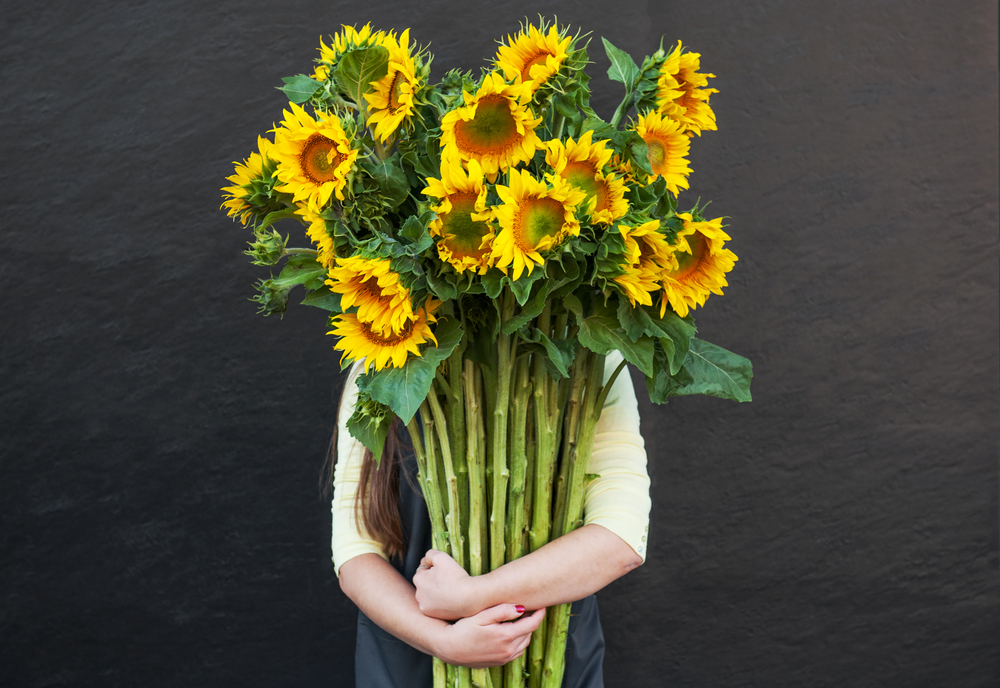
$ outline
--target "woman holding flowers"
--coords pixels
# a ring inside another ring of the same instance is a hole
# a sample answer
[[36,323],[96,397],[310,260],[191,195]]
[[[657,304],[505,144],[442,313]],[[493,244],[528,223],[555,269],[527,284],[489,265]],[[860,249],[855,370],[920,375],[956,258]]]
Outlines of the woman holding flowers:
[[[650,502],[646,458],[638,428],[637,404],[630,378],[622,375],[613,385],[598,426],[590,467],[602,475],[588,486],[584,526],[483,576],[472,577],[447,554],[430,548],[430,524],[422,497],[413,487],[415,465],[384,453],[378,472],[400,472],[396,480],[374,481],[373,455],[345,431],[357,393],[357,364],[348,376],[340,413],[333,504],[334,525],[333,556],[342,589],[360,608],[355,667],[357,686],[431,686],[431,654],[452,665],[479,668],[504,665],[524,654],[548,607],[583,600],[574,606],[563,686],[603,686],[601,670],[604,648],[594,593],[642,563],[645,555]],[[377,506],[395,501],[398,506],[394,515],[405,534],[404,549],[389,557],[390,546],[370,533],[379,528]]]
[[[640,64],[605,40],[610,78],[625,85],[626,96],[608,123],[589,107],[587,40],[543,21],[503,41],[491,67],[478,76],[452,69],[438,85],[429,85],[430,56],[402,33],[346,28],[321,49],[315,73],[284,79],[291,103],[271,142],[263,137],[224,190],[229,214],[256,229],[249,253],[261,266],[286,262],[280,274],[257,285],[262,313],[282,313],[294,286],[304,285],[306,304],[328,310],[343,367],[351,366],[341,405],[333,506],[333,558],[342,588],[359,607],[357,685],[510,688],[602,685],[603,642],[594,593],[645,560],[650,487],[634,392],[626,361],[642,372],[652,402],[693,393],[749,401],[750,362],[696,337],[691,311],[722,290],[735,263],[721,219],[706,220],[700,206],[678,213],[677,196],[687,188],[692,137],[717,128],[706,79],[696,53],[658,50]],[[292,248],[271,226],[286,217],[300,220],[315,248]],[[403,461],[398,428],[405,425],[413,454]]]

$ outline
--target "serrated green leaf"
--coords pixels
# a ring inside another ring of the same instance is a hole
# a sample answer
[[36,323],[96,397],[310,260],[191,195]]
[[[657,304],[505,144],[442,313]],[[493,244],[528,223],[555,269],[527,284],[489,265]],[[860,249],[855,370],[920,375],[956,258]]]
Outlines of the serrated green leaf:
[[359,386],[373,399],[388,406],[406,424],[411,420],[429,392],[438,365],[449,356],[462,340],[463,332],[458,321],[453,318],[442,318],[434,330],[439,346],[423,348],[421,357],[412,357],[400,368],[390,367],[369,375],[359,378]]
[[683,367],[685,372],[690,376],[691,382],[677,386],[669,392],[671,396],[682,396],[699,394],[742,402],[751,402],[750,386],[752,375],[752,364],[748,359],[705,341],[692,338],[690,342],[690,348]]
[[364,393],[360,391],[354,411],[346,425],[350,434],[372,452],[377,465],[379,465],[386,439],[394,416],[389,408],[385,405],[377,402]]
[[423,224],[418,216],[410,215],[406,220],[400,230],[399,235],[413,242],[417,241],[427,232],[427,228]]
[[611,80],[620,82],[626,85],[627,92],[631,92],[635,82],[640,75],[640,71],[638,66],[629,54],[611,44],[607,39],[602,37],[602,41],[611,64],[608,72],[608,76]]
[[563,304],[568,311],[576,315],[578,320],[582,320],[583,316],[583,306],[579,298],[573,294],[565,295],[562,300]]
[[594,315],[582,320],[578,335],[581,345],[599,354],[606,354],[613,350],[619,350],[625,359],[637,367],[648,376],[653,376],[654,341],[646,335],[634,343],[621,328],[616,317],[604,315]]
[[315,261],[313,257],[297,255],[290,258],[280,273],[278,277],[272,280],[275,287],[289,289],[293,286],[300,284],[311,290],[322,288],[326,278],[326,268]]
[[[690,343],[696,331],[693,323],[669,311],[661,318],[656,314],[643,309],[644,314],[648,319],[647,334],[660,339],[662,345],[668,356],[669,370],[671,374],[675,374],[679,371],[685,360],[688,352]],[[670,341],[670,346],[663,342]]]
[[383,197],[389,201],[388,209],[395,209],[408,197],[410,188],[408,181],[404,172],[398,164],[398,156],[393,156],[392,158],[382,161],[373,166],[372,174],[378,184],[379,190]]
[[380,80],[388,73],[389,51],[381,46],[373,46],[368,48],[351,51],[341,56],[337,66],[335,77],[338,87],[356,103],[363,103],[362,96],[372,90],[371,82]]
[[325,287],[314,290],[307,294],[301,303],[304,305],[313,306],[332,313],[342,313],[341,300],[342,294],[334,292]]
[[498,298],[502,290],[504,275],[501,271],[495,268],[491,268],[480,278],[486,294],[492,299]]
[[577,339],[551,339],[538,329],[534,327],[530,335],[522,337],[527,341],[542,345],[547,355],[544,361],[554,379],[568,378],[579,347]]
[[260,225],[255,228],[255,232],[261,232],[278,220],[296,217],[296,209],[289,208],[272,212],[266,216]]
[[302,74],[292,77],[283,77],[282,80],[286,84],[278,89],[284,92],[290,101],[296,104],[301,104],[307,101],[318,91],[323,88],[323,83],[315,80],[308,76]]

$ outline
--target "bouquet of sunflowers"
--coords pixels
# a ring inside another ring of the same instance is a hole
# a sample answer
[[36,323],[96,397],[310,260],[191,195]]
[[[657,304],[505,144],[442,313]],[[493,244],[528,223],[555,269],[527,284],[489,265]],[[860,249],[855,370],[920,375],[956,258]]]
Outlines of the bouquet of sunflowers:
[[[255,232],[248,253],[258,266],[284,264],[278,275],[259,282],[255,298],[263,314],[282,313],[295,286],[304,287],[302,303],[327,310],[343,366],[362,360],[358,402],[347,428],[379,458],[395,417],[409,429],[437,549],[447,552],[473,576],[495,569],[580,526],[594,430],[608,390],[627,361],[644,373],[651,401],[664,404],[670,396],[698,394],[749,401],[750,361],[696,337],[691,311],[722,290],[737,258],[728,248],[721,218],[705,219],[704,206],[678,211],[677,198],[691,172],[687,158],[693,136],[716,128],[707,73],[700,73],[699,54],[662,47],[639,63],[604,39],[611,79],[624,85],[625,96],[609,122],[590,107],[587,39],[543,20],[502,41],[490,68],[478,75],[453,69],[434,85],[430,80],[431,54],[411,43],[409,34],[346,27],[321,48],[314,73],[284,79],[289,104],[282,121],[228,180],[223,207]],[[561,605],[534,634],[528,654],[499,670],[474,670],[435,664],[435,686],[559,686],[562,678],[569,605]],[[292,249],[274,224],[287,218],[300,222],[313,247]],[[609,377],[604,373],[605,356],[617,349],[625,360]]]

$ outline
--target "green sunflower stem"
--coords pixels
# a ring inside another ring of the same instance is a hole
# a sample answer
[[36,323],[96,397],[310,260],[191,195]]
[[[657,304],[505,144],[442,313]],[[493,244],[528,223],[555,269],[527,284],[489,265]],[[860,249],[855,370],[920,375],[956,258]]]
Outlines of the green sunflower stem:
[[482,426],[480,398],[476,391],[477,385],[477,368],[473,361],[466,359],[463,363],[464,398],[466,417],[466,432],[468,463],[469,509],[468,531],[469,555],[469,573],[473,576],[481,575],[484,571],[483,563],[484,507],[486,503],[485,482],[485,457],[482,446],[479,442],[478,428]]
[[470,426],[466,419],[465,390],[463,382],[463,357],[467,341],[463,339],[448,360],[448,389],[446,395],[447,414],[449,419],[450,441],[453,452],[454,467],[458,483],[459,515],[465,547],[463,562],[469,562],[469,520],[470,516],[469,487],[469,461],[472,456],[467,450],[467,436]]
[[[491,460],[493,468],[492,484],[492,498],[490,528],[490,562],[491,570],[495,570],[505,563],[505,545],[506,495],[509,472],[507,457],[507,420],[509,409],[512,355],[517,340],[512,341],[512,336],[501,331],[497,341],[496,400],[493,415],[491,446],[492,444]],[[513,317],[514,305],[514,295],[510,289],[505,288],[501,296],[502,301],[501,322],[507,322]]]
[[424,401],[420,408],[420,415],[423,426],[423,452],[419,452],[418,447],[421,441],[421,434],[416,425],[415,419],[410,420],[408,427],[418,462],[421,486],[432,526],[432,543],[434,548],[443,551],[448,551],[447,537],[444,521],[444,509],[435,448],[434,423],[428,402]]
[[632,106],[634,101],[634,94],[630,91],[628,91],[625,97],[616,110],[610,124],[610,125],[617,130],[625,116]]
[[461,503],[459,498],[458,481],[454,466],[448,429],[448,424],[433,387],[427,398],[433,418],[440,445],[440,449],[448,498],[448,509],[446,518],[451,557],[460,565],[465,567],[464,547],[465,539],[461,521]]
[[[601,409],[597,403],[605,397],[601,385],[603,377],[605,355],[589,353],[581,358],[590,359],[586,372],[586,387],[577,420],[578,426],[575,433],[568,435],[574,439],[568,456],[569,468],[565,487],[566,492],[564,512],[561,519],[556,522],[554,536],[558,538],[582,525],[584,495],[587,482],[587,471],[593,446],[595,432]],[[542,688],[557,688],[561,687],[565,665],[565,645],[569,622],[571,604],[564,604],[557,607],[549,620],[547,632],[548,647],[543,668]]]
[[[528,357],[524,356],[516,364],[511,403],[510,430],[510,473],[507,544],[509,551],[509,560],[513,561],[524,554],[523,540],[525,525],[525,487],[527,472],[526,434],[529,397],[531,386]],[[525,659],[523,655],[505,665],[505,688],[523,688]]]
[[553,117],[552,132],[552,138],[557,140],[561,138],[565,121],[565,117],[561,113],[556,112]]

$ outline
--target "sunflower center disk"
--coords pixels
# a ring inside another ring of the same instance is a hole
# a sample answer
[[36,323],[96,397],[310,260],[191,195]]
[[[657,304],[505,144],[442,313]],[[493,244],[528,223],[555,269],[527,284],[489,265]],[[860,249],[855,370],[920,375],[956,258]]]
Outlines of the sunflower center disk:
[[304,174],[317,183],[332,181],[336,180],[336,169],[345,158],[337,149],[335,142],[319,134],[313,134],[306,142],[300,155],[300,163]]
[[562,177],[576,188],[585,192],[588,199],[596,195],[597,201],[595,211],[608,210],[608,189],[606,184],[596,178],[596,171],[593,164],[585,161],[569,163],[562,173]]
[[648,153],[647,158],[653,171],[660,175],[667,156],[666,146],[664,142],[654,138],[646,140]]
[[397,70],[394,76],[389,89],[389,108],[393,113],[404,105],[400,98],[404,81],[402,77],[402,72]]
[[382,296],[382,290],[376,278],[373,277],[361,283],[361,287],[359,291],[365,295],[380,301],[389,301],[390,299]]
[[677,279],[682,279],[693,272],[697,271],[704,259],[707,248],[707,243],[704,236],[699,231],[686,237],[692,253],[687,253],[679,251],[674,254],[678,261],[678,268],[670,274]]
[[413,327],[413,321],[408,320],[404,325],[403,329],[399,334],[394,333],[390,330],[388,334],[384,334],[373,330],[370,323],[360,323],[363,334],[368,341],[380,347],[386,347],[395,345],[407,339],[411,334]]
[[456,258],[472,257],[478,259],[482,257],[484,251],[480,249],[483,237],[490,231],[488,223],[471,220],[471,214],[475,212],[476,195],[472,194],[452,194],[450,198],[452,205],[452,209],[442,220],[444,232],[452,237],[447,240],[446,244]]
[[508,149],[519,143],[522,137],[518,133],[515,119],[511,112],[507,99],[499,95],[492,95],[482,98],[478,103],[476,113],[471,121],[459,121],[455,126],[456,141],[461,149],[478,154],[486,154]]
[[546,237],[555,237],[561,229],[564,223],[564,210],[562,204],[554,199],[546,198],[526,200],[515,222],[514,235],[521,248],[526,251],[535,250]]

